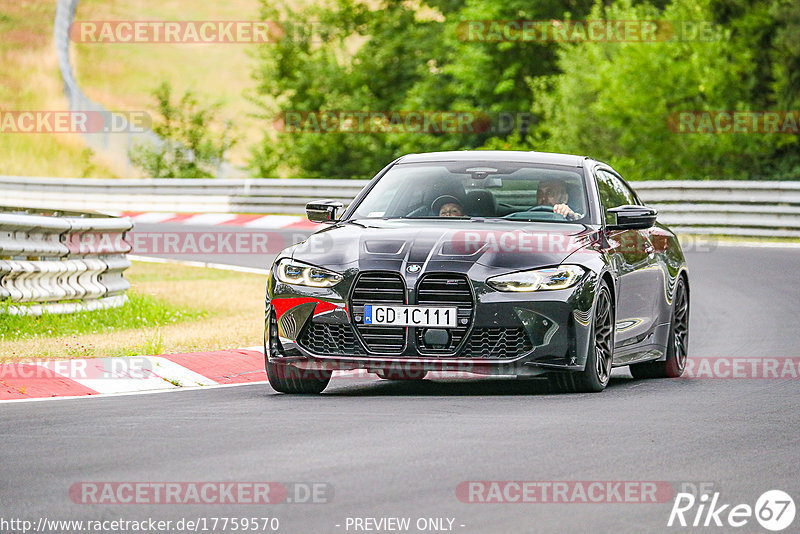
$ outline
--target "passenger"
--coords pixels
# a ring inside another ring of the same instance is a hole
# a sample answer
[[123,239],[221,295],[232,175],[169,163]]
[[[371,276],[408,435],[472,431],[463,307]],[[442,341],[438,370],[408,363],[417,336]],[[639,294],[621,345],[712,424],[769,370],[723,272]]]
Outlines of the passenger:
[[466,215],[462,206],[458,199],[452,196],[445,195],[437,198],[432,204],[432,212],[441,217],[464,217]]

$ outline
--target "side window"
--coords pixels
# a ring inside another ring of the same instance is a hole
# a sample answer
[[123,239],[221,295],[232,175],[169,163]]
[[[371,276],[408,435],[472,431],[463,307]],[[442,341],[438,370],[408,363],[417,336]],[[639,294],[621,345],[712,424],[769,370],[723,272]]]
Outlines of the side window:
[[619,178],[613,174],[603,170],[597,170],[596,172],[600,201],[602,206],[606,224],[616,224],[615,216],[607,213],[608,209],[626,205],[637,205],[639,203],[630,188]]

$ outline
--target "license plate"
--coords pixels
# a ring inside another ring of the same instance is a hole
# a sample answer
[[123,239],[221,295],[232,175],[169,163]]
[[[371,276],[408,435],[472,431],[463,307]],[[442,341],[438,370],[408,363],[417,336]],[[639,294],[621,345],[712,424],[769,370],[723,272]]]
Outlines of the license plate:
[[457,324],[457,308],[414,306],[399,306],[365,305],[364,324],[371,325],[411,326],[422,327],[444,327],[455,328]]

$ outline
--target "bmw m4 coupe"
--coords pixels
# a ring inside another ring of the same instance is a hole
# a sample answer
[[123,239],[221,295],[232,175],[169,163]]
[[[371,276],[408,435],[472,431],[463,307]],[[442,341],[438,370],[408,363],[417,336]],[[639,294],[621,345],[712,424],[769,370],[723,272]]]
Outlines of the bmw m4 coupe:
[[462,371],[481,374],[547,378],[557,389],[569,392],[597,392],[606,388],[613,367],[629,366],[634,378],[680,377],[688,357],[689,281],[684,255],[674,233],[656,221],[657,216],[611,166],[587,157],[536,152],[464,151],[405,155],[381,170],[347,208],[332,199],[307,204],[308,219],[328,225],[278,254],[268,277],[264,339],[267,376],[273,389],[285,393],[321,393],[335,370],[364,369],[386,379],[422,379],[431,371]]

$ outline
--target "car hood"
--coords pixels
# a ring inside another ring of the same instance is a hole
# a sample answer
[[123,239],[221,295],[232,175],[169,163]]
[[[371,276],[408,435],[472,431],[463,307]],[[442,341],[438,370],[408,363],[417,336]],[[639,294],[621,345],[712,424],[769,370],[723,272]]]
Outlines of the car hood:
[[488,220],[397,219],[393,220],[376,220],[372,219],[340,223],[317,232],[291,249],[292,257],[303,262],[339,269],[356,267],[360,270],[375,269],[395,269],[406,263],[424,266],[441,262],[464,262],[492,267],[511,269],[535,268],[560,264],[572,253],[590,243],[597,230],[581,224],[565,223],[535,223]]

